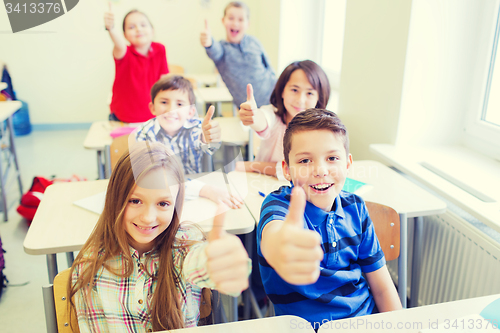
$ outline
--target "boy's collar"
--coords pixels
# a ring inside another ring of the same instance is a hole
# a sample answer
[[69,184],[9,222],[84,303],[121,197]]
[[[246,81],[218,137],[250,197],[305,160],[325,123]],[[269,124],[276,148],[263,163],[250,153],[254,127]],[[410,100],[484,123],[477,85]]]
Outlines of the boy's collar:
[[[333,214],[337,216],[337,217],[341,219],[345,219],[345,213],[341,203],[340,194],[335,197],[332,207],[331,211],[325,211],[306,200],[305,212],[312,224],[317,225],[321,223],[329,216]],[[292,182],[290,182],[291,185],[289,194],[290,196],[292,190],[294,186]]]
[[[182,128],[187,129],[189,129],[195,127],[202,121],[196,118],[190,118],[192,119],[187,119],[179,131],[175,136],[171,136],[169,135],[164,131],[163,130],[164,135],[166,135],[170,137],[174,137],[178,135]],[[154,124],[153,131],[156,136],[162,129],[159,122],[155,117],[154,119]]]
[[153,46],[153,42],[152,42],[149,48],[148,53],[147,55],[144,55],[137,51],[134,46],[130,45],[131,52],[136,55],[144,57],[148,57],[152,54],[154,53],[155,48]]

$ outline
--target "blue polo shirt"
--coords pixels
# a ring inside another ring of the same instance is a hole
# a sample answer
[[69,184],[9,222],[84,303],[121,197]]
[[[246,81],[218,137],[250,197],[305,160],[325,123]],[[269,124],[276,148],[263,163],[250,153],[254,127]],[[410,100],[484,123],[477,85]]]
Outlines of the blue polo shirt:
[[384,266],[386,262],[375,232],[364,201],[357,195],[343,191],[336,197],[331,212],[326,212],[307,201],[304,216],[304,224],[308,229],[317,231],[321,235],[324,257],[320,264],[320,278],[312,285],[292,285],[285,282],[267,262],[263,256],[260,247],[263,227],[269,222],[275,220],[286,220],[292,187],[284,186],[271,193],[264,200],[257,232],[258,256],[262,279],[266,292],[273,303],[277,315],[296,315],[308,320],[316,328],[326,321],[371,314],[375,304],[367,282],[362,273],[375,271]]

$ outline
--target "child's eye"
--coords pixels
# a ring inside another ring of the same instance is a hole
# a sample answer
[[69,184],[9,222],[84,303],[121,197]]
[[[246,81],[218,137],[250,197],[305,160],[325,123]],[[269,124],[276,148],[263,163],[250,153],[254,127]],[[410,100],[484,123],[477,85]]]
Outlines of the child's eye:
[[298,89],[293,88],[291,89],[293,93],[294,91],[295,93],[298,92]]
[[134,204],[139,204],[141,203],[140,199],[131,199],[130,198],[129,203]]
[[170,206],[170,203],[168,202],[163,201],[158,204],[160,207],[166,207]]
[[176,104],[180,107],[184,106],[184,103],[178,103]]
[[330,157],[329,156],[328,160],[333,162],[338,160],[338,157],[334,156]]
[[310,162],[310,160],[308,159],[303,159],[301,160],[297,163],[305,164]]
[[309,92],[308,94],[309,96],[313,96],[316,94],[313,92]]

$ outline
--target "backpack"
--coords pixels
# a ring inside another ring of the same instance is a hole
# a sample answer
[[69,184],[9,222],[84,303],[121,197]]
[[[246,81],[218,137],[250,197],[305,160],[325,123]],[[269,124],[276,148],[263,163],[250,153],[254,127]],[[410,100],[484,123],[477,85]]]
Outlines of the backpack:
[[0,237],[0,299],[3,292],[3,289],[7,287],[7,285],[8,281],[6,277],[3,273],[4,267],[5,269],[5,264],[4,255],[5,251],[3,249],[1,239]]
[[52,181],[42,177],[34,177],[30,190],[21,197],[20,205],[17,208],[17,212],[23,217],[30,223],[33,219],[44,193],[46,188],[53,183]]

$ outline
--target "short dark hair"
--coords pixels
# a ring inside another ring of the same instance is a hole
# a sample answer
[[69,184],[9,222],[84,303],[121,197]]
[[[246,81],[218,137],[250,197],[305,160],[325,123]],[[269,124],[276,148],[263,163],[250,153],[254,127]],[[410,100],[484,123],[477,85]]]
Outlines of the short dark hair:
[[251,18],[250,17],[250,10],[248,6],[243,2],[239,1],[232,1],[225,7],[224,12],[224,18],[226,15],[227,10],[233,7],[239,8],[243,8],[246,11],[247,15],[247,19]]
[[153,26],[151,22],[145,13],[142,12],[136,9],[132,9],[134,10],[129,11],[125,16],[123,20],[122,27],[124,33],[125,31],[125,26],[126,18],[130,15],[134,13],[139,13],[143,15],[147,20],[151,26],[152,28]]
[[189,80],[182,76],[176,75],[167,75],[159,80],[152,86],[151,91],[151,102],[153,103],[156,96],[159,92],[167,90],[180,90],[187,93],[188,95],[190,105],[195,105],[196,101],[192,86]]
[[287,111],[284,105],[282,94],[293,72],[299,69],[303,70],[308,80],[312,86],[318,93],[318,101],[315,108],[325,109],[328,103],[331,89],[327,75],[320,66],[313,61],[309,60],[305,60],[303,61],[297,61],[292,63],[285,68],[277,81],[274,89],[271,95],[270,100],[271,104],[277,108],[276,114],[280,117],[283,123],[286,124],[286,117]]
[[290,121],[285,132],[283,142],[284,159],[287,165],[289,165],[289,154],[291,150],[292,136],[296,133],[304,131],[321,130],[327,130],[332,132],[343,140],[343,141],[347,156],[349,153],[349,143],[348,132],[345,126],[340,119],[334,112],[323,109],[312,108],[299,113]]

